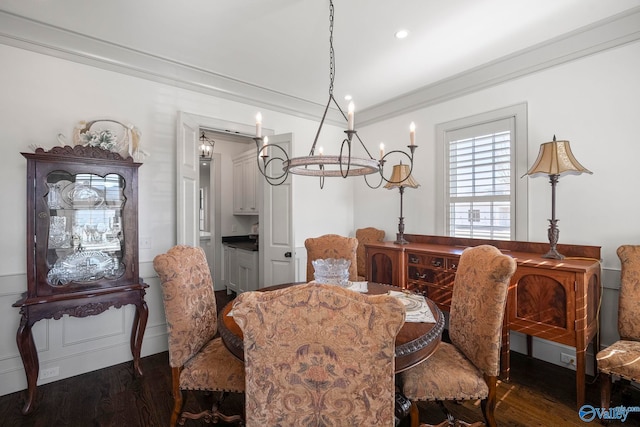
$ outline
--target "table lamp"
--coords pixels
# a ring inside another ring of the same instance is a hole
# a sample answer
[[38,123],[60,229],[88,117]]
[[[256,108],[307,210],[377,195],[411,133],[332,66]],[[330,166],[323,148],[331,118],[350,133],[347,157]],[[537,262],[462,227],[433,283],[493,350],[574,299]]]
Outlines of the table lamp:
[[397,237],[395,244],[405,244],[409,243],[404,237],[403,196],[404,188],[416,188],[420,185],[411,175],[411,170],[409,165],[404,165],[401,161],[399,165],[394,165],[391,178],[384,186],[388,189],[399,188],[400,194],[400,213]]
[[549,176],[549,181],[552,187],[552,216],[549,220],[550,224],[548,231],[548,236],[550,243],[550,251],[541,257],[552,259],[564,259],[564,256],[558,253],[556,246],[559,238],[559,231],[555,214],[556,186],[559,176],[568,174],[577,175],[583,173],[587,173],[592,174],[592,172],[583,167],[575,158],[572,152],[568,141],[565,140],[557,141],[554,134],[553,141],[541,144],[538,156],[534,164],[525,175],[535,177],[543,174]]

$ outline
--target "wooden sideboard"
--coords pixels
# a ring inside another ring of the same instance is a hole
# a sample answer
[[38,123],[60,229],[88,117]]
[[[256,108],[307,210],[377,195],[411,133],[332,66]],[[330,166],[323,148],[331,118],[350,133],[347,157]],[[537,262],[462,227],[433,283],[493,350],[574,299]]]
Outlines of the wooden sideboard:
[[558,251],[567,257],[563,260],[544,259],[540,256],[548,251],[548,244],[529,242],[483,240],[420,235],[404,235],[410,244],[400,245],[390,242],[366,243],[367,281],[386,283],[420,292],[435,302],[444,311],[449,311],[456,271],[460,255],[466,247],[484,244],[490,244],[516,259],[518,266],[512,278],[507,301],[502,350],[502,379],[509,379],[509,330],[517,331],[527,336],[527,353],[531,356],[531,337],[533,336],[574,347],[576,351],[576,399],[578,408],[584,404],[585,386],[585,358],[588,345],[594,340],[595,352],[599,348],[598,325],[598,312],[600,297],[600,246],[558,245]]

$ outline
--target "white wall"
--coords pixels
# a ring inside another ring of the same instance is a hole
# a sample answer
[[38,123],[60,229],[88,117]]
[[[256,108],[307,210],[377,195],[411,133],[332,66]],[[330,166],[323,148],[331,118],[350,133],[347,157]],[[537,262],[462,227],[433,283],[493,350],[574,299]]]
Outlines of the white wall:
[[[251,125],[258,109],[252,106],[213,97],[4,45],[0,45],[0,77],[3,83],[3,95],[0,99],[2,166],[0,170],[1,194],[8,206],[0,211],[0,229],[4,244],[0,246],[0,321],[4,326],[0,331],[0,395],[24,389],[26,380],[15,340],[20,317],[18,309],[11,306],[26,289],[25,202],[26,162],[19,152],[30,152],[31,143],[48,149],[57,144],[56,135],[62,133],[69,137],[77,121],[101,118],[112,118],[136,125],[142,131],[142,145],[150,154],[139,171],[139,217],[140,237],[150,240],[152,248],[140,251],[140,268],[143,279],[150,285],[146,295],[150,314],[141,354],[146,355],[166,350],[166,330],[158,281],[151,263],[154,256],[169,249],[176,242],[175,225],[175,141],[177,112],[181,111]],[[60,366],[60,375],[42,383],[75,375],[131,359],[129,348],[129,333],[133,310],[126,307],[119,310],[113,309],[98,316],[83,319],[65,318],[59,321],[39,321],[33,329],[42,368]],[[353,226],[352,181],[338,183],[334,181],[321,192],[315,180],[294,177],[294,227],[297,245],[307,237],[326,232],[347,233]],[[292,132],[294,136],[294,153],[306,156],[318,123],[261,108],[265,126],[279,133]],[[339,135],[339,130],[327,125],[329,137]]]
[[[602,345],[610,344],[617,339],[616,324],[620,263],[614,251],[622,244],[640,244],[640,226],[637,213],[640,209],[640,200],[637,196],[638,169],[636,165],[640,155],[640,78],[640,43],[636,42],[559,66],[446,102],[416,111],[361,129],[361,135],[395,143],[398,149],[407,144],[405,134],[396,130],[405,128],[411,120],[416,122],[418,149],[413,175],[422,186],[417,189],[407,189],[404,196],[405,233],[430,234],[435,233],[435,126],[440,123],[493,110],[523,102],[528,103],[528,165],[535,160],[540,144],[552,140],[554,134],[560,139],[569,140],[575,157],[594,175],[565,176],[560,179],[557,189],[556,215],[559,219],[560,243],[602,246],[603,285],[605,289],[602,306]],[[389,239],[396,235],[399,211],[399,191],[370,190],[363,185],[357,185],[355,193],[355,228],[373,226],[384,229]],[[536,178],[529,181],[529,241],[547,242],[547,231],[551,208],[551,189],[547,178]]]

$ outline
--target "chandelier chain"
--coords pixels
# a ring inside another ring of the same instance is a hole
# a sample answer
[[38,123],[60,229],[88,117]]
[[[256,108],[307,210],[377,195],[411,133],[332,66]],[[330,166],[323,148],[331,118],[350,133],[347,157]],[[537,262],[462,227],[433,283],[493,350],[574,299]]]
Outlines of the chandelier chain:
[[334,16],[334,6],[332,1],[330,1],[330,14],[329,16],[330,20],[329,31],[330,35],[329,40],[329,57],[330,55],[329,72],[330,81],[329,90],[329,95],[333,96],[333,92],[335,73],[335,56],[333,44],[333,38]]

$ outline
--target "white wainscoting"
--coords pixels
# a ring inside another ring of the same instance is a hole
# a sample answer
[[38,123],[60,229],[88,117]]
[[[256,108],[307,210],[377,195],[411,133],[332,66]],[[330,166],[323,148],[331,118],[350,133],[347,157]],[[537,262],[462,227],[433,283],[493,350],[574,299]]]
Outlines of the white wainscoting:
[[[33,334],[39,356],[40,370],[57,367],[60,375],[50,378],[37,380],[39,385],[59,380],[131,360],[130,336],[135,310],[134,306],[130,305],[119,309],[111,308],[100,315],[78,318],[66,316],[58,320],[41,320],[34,325]],[[26,389],[26,378],[16,342],[16,334],[20,319],[19,308],[0,311],[0,321],[3,326],[0,330],[0,396]],[[140,263],[141,275],[148,286],[145,299],[149,308],[149,316],[142,346],[142,357],[167,350],[166,324],[159,281],[156,275],[151,262]],[[22,275],[0,276],[0,306],[9,307],[20,298],[26,287],[26,276]]]
[[295,247],[295,278],[296,282],[306,282],[306,275],[307,253],[306,249],[303,245],[302,247]]

